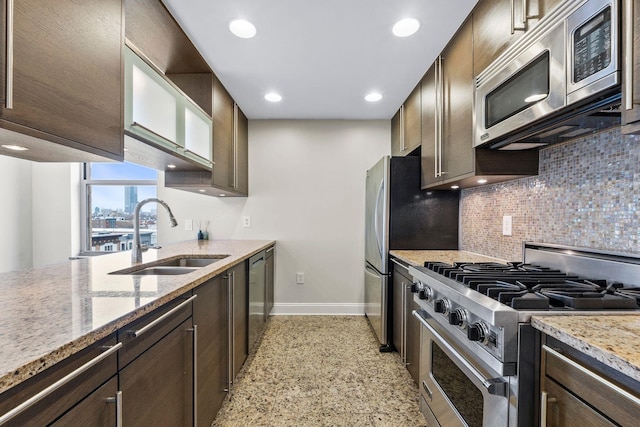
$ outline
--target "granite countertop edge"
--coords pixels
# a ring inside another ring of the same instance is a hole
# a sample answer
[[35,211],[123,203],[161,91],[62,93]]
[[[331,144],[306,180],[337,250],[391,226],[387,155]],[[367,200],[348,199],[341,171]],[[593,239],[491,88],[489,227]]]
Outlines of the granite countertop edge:
[[[276,244],[275,240],[236,240],[232,241],[219,241],[225,244],[230,242],[244,244],[251,249],[241,250],[207,267],[200,268],[193,273],[186,275],[184,283],[158,296],[151,301],[115,318],[111,321],[61,344],[50,348],[32,357],[30,361],[0,372],[0,393],[3,393],[54,365],[112,334],[122,327],[181,296],[232,267],[248,259],[252,256]],[[189,250],[190,243],[197,243],[188,241],[165,245],[163,250],[157,252],[157,259],[163,259],[185,254],[190,255],[203,255],[202,250]],[[41,268],[0,274],[0,285],[4,277],[18,276],[22,278],[43,271],[50,266]],[[130,251],[119,254],[126,254],[126,263],[119,260],[110,269],[111,271],[122,270],[126,271],[131,267],[129,259]],[[95,257],[89,257],[88,262],[99,263],[111,255]],[[217,241],[208,241],[211,243],[211,254],[230,251],[218,250],[216,246]],[[148,261],[143,258],[143,264],[155,264],[155,259]],[[59,264],[67,264],[84,260],[75,260]],[[0,332],[0,343],[4,335]],[[202,245],[201,241],[198,246]]]
[[[556,316],[535,315],[531,319],[531,325],[538,330],[554,338],[633,379],[640,382],[640,357],[635,356],[634,344],[637,339],[625,342],[618,342],[608,337],[631,333],[640,338],[640,330],[635,327],[625,329],[620,325],[632,323],[640,324],[640,314],[628,313],[622,314],[616,313],[591,316],[587,313]],[[608,325],[603,328],[604,335],[599,333],[598,328],[592,328],[595,323]],[[589,336],[583,335],[581,330],[592,330]],[[576,327],[573,323],[580,318],[580,326]]]

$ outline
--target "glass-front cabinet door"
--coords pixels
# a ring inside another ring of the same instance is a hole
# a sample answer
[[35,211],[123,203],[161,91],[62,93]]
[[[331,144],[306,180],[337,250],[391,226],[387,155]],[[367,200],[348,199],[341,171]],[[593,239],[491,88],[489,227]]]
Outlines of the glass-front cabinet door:
[[126,47],[125,60],[125,131],[130,135],[147,143],[179,154],[207,167],[212,167],[212,118],[189,99],[174,85],[130,49]]

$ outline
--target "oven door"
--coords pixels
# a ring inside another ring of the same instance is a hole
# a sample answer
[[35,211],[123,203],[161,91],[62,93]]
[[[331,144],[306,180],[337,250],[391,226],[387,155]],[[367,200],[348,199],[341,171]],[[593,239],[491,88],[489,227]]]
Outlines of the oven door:
[[[495,376],[475,362],[469,360],[458,350],[424,317],[427,314],[415,311],[414,316],[422,322],[421,335],[420,376],[421,395],[439,425],[448,427],[461,426],[477,427],[488,426],[503,427],[509,424],[509,378]],[[431,416],[428,410],[422,412]]]
[[506,58],[501,57],[478,76],[476,82],[475,101],[476,127],[474,137],[474,146],[479,146],[517,130],[564,107],[566,102],[565,95],[566,91],[565,68],[566,60],[564,42],[565,38],[564,26],[560,23],[531,43],[524,43],[521,50],[514,52]]

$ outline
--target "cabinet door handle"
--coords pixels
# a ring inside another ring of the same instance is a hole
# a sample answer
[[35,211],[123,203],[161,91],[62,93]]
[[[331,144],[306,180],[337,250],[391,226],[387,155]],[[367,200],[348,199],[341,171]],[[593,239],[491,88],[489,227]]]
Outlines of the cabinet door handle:
[[404,105],[403,103],[400,107],[400,131],[401,151],[404,152],[405,150],[405,126],[404,109]]
[[198,400],[198,377],[197,372],[198,368],[197,360],[198,346],[198,342],[197,325],[193,324],[193,328],[188,329],[189,332],[193,333],[193,360],[192,364],[193,372],[193,427],[197,427],[197,420],[198,408],[197,404]]
[[230,393],[231,386],[233,381],[234,363],[234,314],[233,310],[234,306],[234,291],[233,280],[234,272],[230,271],[227,275],[228,295],[228,329],[227,327],[228,335],[228,362],[227,371],[228,369],[227,387],[226,391]]
[[437,114],[438,126],[437,125],[438,133],[437,142],[438,146],[437,155],[437,177],[440,177],[444,174],[442,170],[443,133],[444,119],[444,82],[442,61],[443,61],[441,54],[438,58],[438,88],[437,92],[439,97],[438,100],[438,110]]
[[439,96],[440,98],[439,90],[440,92],[439,83],[439,56],[434,64],[435,70],[434,75],[435,97],[436,95],[435,104],[434,127],[434,178],[438,178],[438,159],[439,155],[438,151],[439,131]]
[[623,23],[625,28],[624,43],[624,80],[623,84],[624,88],[625,108],[627,110],[632,110],[634,103],[633,97],[634,95],[634,83],[633,79],[634,69],[633,63],[634,49],[634,45],[633,40],[634,30],[633,26],[634,22],[634,14],[633,0],[624,0],[624,10]]
[[162,322],[170,316],[184,307],[196,299],[197,295],[192,296],[175,307],[156,319],[145,326],[137,330],[129,330],[128,333],[134,337],[138,337],[142,335],[152,329],[157,325]]
[[238,167],[238,157],[237,153],[238,137],[238,107],[236,103],[234,103],[233,120],[233,142],[232,146],[233,154],[233,167],[232,186],[235,190],[237,187],[237,179],[238,175],[237,171]]
[[557,402],[557,399],[548,397],[548,393],[542,390],[541,395],[541,403],[540,412],[541,410],[540,417],[541,417],[540,422],[540,427],[547,427],[547,422],[548,404]]
[[116,407],[116,427],[122,427],[123,425],[122,406],[122,391],[117,391],[115,397],[108,398],[106,399],[108,403],[115,403]]
[[133,122],[130,126],[141,129],[166,142],[176,147],[177,148],[182,148],[176,142],[169,139],[165,137],[145,126],[137,122]]
[[7,0],[6,5],[6,55],[5,98],[5,109],[13,109],[13,91],[14,69],[13,63],[14,61],[14,0]]
[[114,353],[122,347],[122,343],[118,343],[113,346],[106,347],[106,351],[97,356],[57,381],[11,410],[0,417],[0,425],[4,424],[54,392],[74,379],[88,370]]

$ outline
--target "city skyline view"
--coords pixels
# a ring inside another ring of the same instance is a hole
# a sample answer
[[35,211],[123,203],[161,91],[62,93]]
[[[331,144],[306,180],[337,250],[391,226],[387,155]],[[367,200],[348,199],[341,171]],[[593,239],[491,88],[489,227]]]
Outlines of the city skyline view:
[[[95,182],[91,185],[91,212],[95,212],[98,207],[101,212],[105,210],[119,212],[127,212],[126,207],[127,204],[126,187],[133,187],[132,191],[137,192],[137,202],[148,198],[156,197],[157,193],[155,184],[151,185],[126,185],[138,181],[157,181],[157,171],[143,166],[125,162],[126,163],[91,163],[89,173],[90,179]],[[149,203],[142,208],[142,211],[149,213],[157,209],[155,203]],[[94,181],[110,181],[110,185],[102,185]],[[111,185],[114,181],[124,181],[121,185]]]

